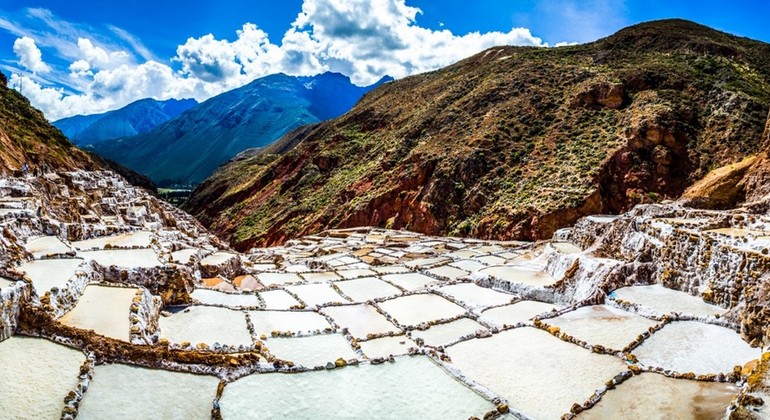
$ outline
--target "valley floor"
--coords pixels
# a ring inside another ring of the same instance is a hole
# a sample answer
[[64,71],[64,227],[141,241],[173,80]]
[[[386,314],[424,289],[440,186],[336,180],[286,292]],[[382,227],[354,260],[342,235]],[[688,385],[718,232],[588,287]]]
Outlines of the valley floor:
[[672,204],[639,207],[624,216],[592,216],[581,220],[575,228],[558,231],[553,240],[534,243],[431,237],[409,232],[364,227],[329,231],[287,242],[286,246],[235,253],[184,213],[105,172],[71,172],[34,179],[0,178],[0,368],[0,411],[14,418],[172,418],[494,418],[504,416],[519,418],[759,418],[769,416],[765,406],[769,361],[760,350],[767,336],[766,303],[770,218],[745,213],[696,211]]

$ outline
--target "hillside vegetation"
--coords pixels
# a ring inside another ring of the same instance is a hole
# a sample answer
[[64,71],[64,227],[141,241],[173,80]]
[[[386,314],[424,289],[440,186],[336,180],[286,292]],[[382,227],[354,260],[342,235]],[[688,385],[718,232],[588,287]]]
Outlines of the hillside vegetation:
[[635,25],[594,43],[557,48],[495,47],[441,70],[388,83],[367,94],[353,109],[341,117],[283,138],[283,150],[268,150],[222,167],[193,193],[185,208],[239,249],[274,244],[328,227],[371,225],[408,229],[431,234],[467,235],[499,239],[542,239],[586,214],[621,212],[638,203],[676,197],[711,170],[758,153],[770,102],[770,45],[725,34],[689,21],[669,20]]

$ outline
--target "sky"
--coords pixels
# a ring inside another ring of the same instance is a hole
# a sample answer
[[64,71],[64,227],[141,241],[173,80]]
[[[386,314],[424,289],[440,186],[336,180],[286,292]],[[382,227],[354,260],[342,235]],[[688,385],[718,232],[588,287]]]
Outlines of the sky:
[[138,0],[117,2],[73,0],[3,0],[0,4],[0,70],[9,76],[11,86],[22,91],[51,121],[74,115],[99,113],[119,108],[138,99],[196,98],[199,102],[269,74],[311,75],[329,71],[343,73],[359,86],[373,83],[386,75],[398,78],[443,67],[495,45],[528,45],[546,47],[593,41],[634,23],[665,18],[685,18],[734,34],[770,42],[770,25],[763,24],[770,11],[770,2],[738,0],[730,2],[711,0],[471,0],[217,0]]

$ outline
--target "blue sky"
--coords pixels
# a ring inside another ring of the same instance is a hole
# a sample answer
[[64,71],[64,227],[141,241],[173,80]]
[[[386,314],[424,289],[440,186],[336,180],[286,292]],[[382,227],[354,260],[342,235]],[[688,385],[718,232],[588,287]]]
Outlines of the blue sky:
[[279,1],[241,0],[222,2],[195,0],[136,0],[129,2],[38,0],[4,0],[0,7],[0,70],[12,76],[14,87],[24,77],[25,95],[51,119],[82,113],[104,112],[144,97],[192,97],[202,100],[270,73],[312,74],[324,71],[341,71],[358,84],[369,84],[385,74],[398,77],[441,67],[496,44],[547,45],[595,40],[628,25],[648,20],[676,17],[689,19],[731,33],[770,42],[770,25],[762,24],[770,9],[764,1],[732,1],[728,7],[724,1],[496,0],[283,0]]

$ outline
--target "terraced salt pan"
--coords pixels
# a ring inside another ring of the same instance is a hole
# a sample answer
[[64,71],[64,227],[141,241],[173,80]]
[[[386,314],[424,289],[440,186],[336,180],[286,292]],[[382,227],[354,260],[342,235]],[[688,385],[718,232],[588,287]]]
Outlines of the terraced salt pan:
[[333,281],[340,280],[342,277],[333,272],[311,272],[309,273],[305,273],[299,274],[304,280],[314,282]]
[[487,255],[483,256],[475,257],[473,259],[486,265],[489,266],[504,264],[506,261],[505,259],[497,256],[491,255]]
[[597,344],[613,350],[622,350],[641,334],[657,324],[657,322],[607,305],[596,305],[582,307],[554,318],[543,320],[547,324],[557,326],[565,333],[593,345]]
[[761,231],[756,231],[744,229],[736,228],[720,228],[718,229],[706,230],[705,233],[712,233],[719,234],[727,236],[736,237],[746,237],[750,235],[759,236],[765,235],[765,233]]
[[334,363],[340,357],[346,360],[354,359],[358,357],[347,340],[340,334],[322,334],[302,337],[280,338],[267,338],[266,344],[271,354],[283,360],[287,360],[306,367],[323,366],[330,362]]
[[287,284],[301,282],[302,278],[295,273],[259,273],[256,277],[262,284],[266,286]]
[[582,252],[581,248],[573,244],[566,242],[553,242],[549,245],[563,254],[572,254]]
[[649,366],[659,367],[676,371],[683,373],[692,372],[696,374],[711,374],[732,372],[734,366],[738,365],[742,366],[751,360],[758,359],[761,354],[761,349],[752,348],[740,338],[739,334],[727,328],[693,321],[681,321],[668,324],[660,330],[656,332],[633,351],[639,362]]
[[579,415],[578,419],[649,419],[667,420],[672,419],[719,419],[724,417],[726,409],[740,390],[731,383],[706,382],[675,379],[652,373],[643,373],[627,380],[603,396],[597,405]]
[[381,357],[397,356],[407,354],[410,347],[418,347],[409,337],[403,335],[401,336],[385,337],[359,342],[361,349],[366,356],[370,359]]
[[443,324],[432,326],[426,330],[416,330],[412,331],[411,335],[413,339],[422,338],[425,344],[433,346],[439,346],[448,344],[455,341],[461,337],[475,332],[481,330],[486,330],[487,328],[475,321],[468,318],[460,318],[458,320]]
[[380,308],[389,314],[398,321],[401,325],[414,326],[426,322],[456,317],[465,313],[465,309],[435,294],[418,294],[414,295],[401,297],[379,303]]
[[355,302],[362,302],[378,298],[387,297],[402,294],[401,290],[386,282],[372,277],[366,277],[357,279],[336,282],[335,285],[347,296],[351,298]]
[[26,273],[27,277],[32,281],[33,285],[38,293],[40,295],[54,287],[63,288],[69,279],[74,276],[78,268],[84,261],[81,259],[52,259],[48,260],[36,260],[24,263],[19,267],[19,271]]
[[38,259],[47,255],[58,254],[65,254],[72,251],[70,247],[64,243],[56,236],[45,236],[33,239],[27,242],[25,249],[32,254],[34,258]]
[[492,276],[498,279],[511,282],[525,284],[538,287],[545,287],[553,284],[557,281],[547,273],[543,271],[517,266],[493,266],[479,270],[479,273]]
[[259,293],[265,304],[265,309],[272,310],[290,309],[292,307],[298,306],[300,303],[291,295],[283,290],[274,290],[270,291],[263,291]]
[[363,277],[375,276],[377,273],[370,269],[352,269],[348,270],[342,270],[336,271],[340,276],[345,279],[351,279]]
[[627,370],[626,365],[616,357],[597,354],[578,346],[563,341],[542,330],[526,327],[501,332],[489,338],[467,340],[446,349],[454,365],[469,377],[507,399],[511,407],[535,418],[558,418],[569,411],[574,402],[582,403],[598,389],[620,372]]
[[500,305],[510,303],[515,296],[479,286],[473,283],[462,283],[458,284],[445,286],[438,289],[443,293],[452,297],[457,301],[461,302],[470,307],[474,308]]
[[238,255],[228,252],[221,251],[217,251],[201,260],[201,265],[215,266],[223,264],[234,258],[238,258]]
[[190,295],[192,298],[197,300],[203,304],[216,305],[222,305],[232,307],[259,307],[259,300],[255,294],[239,294],[225,293],[217,291],[204,289],[195,289]]
[[111,246],[124,247],[149,247],[151,243],[152,232],[146,231],[136,231],[112,236],[102,237],[79,241],[72,242],[72,246],[79,250],[88,250],[96,248],[103,249],[109,245]]
[[66,394],[77,385],[80,366],[86,360],[83,353],[43,339],[14,336],[0,342],[0,365],[4,371],[0,378],[0,413],[2,418],[59,419],[64,405],[63,400]]
[[87,392],[79,407],[78,419],[148,419],[152,418],[175,419],[211,419],[211,410],[219,381],[217,377],[142,368],[119,364],[96,366],[94,375]]
[[129,310],[138,289],[101,286],[93,285],[88,285],[74,308],[59,319],[61,323],[74,327],[87,330],[91,329],[102,335],[124,341],[129,341],[129,331],[130,327],[129,316]]
[[367,304],[357,304],[359,305],[336,306],[327,307],[322,310],[323,313],[328,315],[342,328],[347,328],[351,335],[357,338],[365,338],[369,334],[382,334],[391,332],[396,333],[401,332],[398,328],[390,322],[372,306]]
[[417,273],[402,273],[400,274],[391,274],[382,276],[382,279],[400,287],[408,291],[413,291],[424,288],[428,285],[438,283],[439,281],[430,277]]
[[456,267],[465,271],[473,273],[487,266],[479,262],[471,260],[460,260],[450,264],[450,266]]
[[308,284],[296,286],[287,286],[286,289],[290,292],[295,294],[310,307],[330,303],[343,303],[348,302],[327,283],[321,283],[319,284]]
[[309,333],[318,330],[323,330],[331,327],[326,318],[316,312],[308,311],[250,311],[249,313],[256,335],[264,334],[269,336],[274,331],[298,333]]
[[407,273],[411,271],[408,268],[400,266],[377,266],[370,268],[379,274],[390,274]]
[[446,278],[450,280],[455,280],[461,277],[467,276],[469,273],[466,271],[447,265],[442,266],[438,267],[427,270],[429,273],[437,276],[442,278]]
[[15,281],[1,277],[0,278],[0,289],[10,286],[16,283],[16,281]]
[[662,315],[674,312],[705,317],[724,314],[726,310],[718,306],[709,304],[705,302],[701,299],[683,292],[667,288],[660,284],[645,286],[634,286],[621,288],[610,293],[610,297],[634,303],[648,308]]
[[492,404],[450,376],[425,356],[401,357],[396,362],[377,365],[365,364],[326,371],[317,371],[298,374],[286,374],[278,373],[249,375],[227,385],[220,401],[222,418],[254,419],[277,418],[307,419],[342,418],[413,419],[458,419],[472,416],[483,417],[483,413],[495,409]]
[[194,248],[188,248],[190,249],[185,249],[173,252],[172,253],[172,261],[179,263],[184,264],[188,263],[191,257],[197,255],[198,250]]
[[79,256],[96,261],[100,265],[105,267],[114,266],[130,268],[150,268],[162,265],[155,252],[151,249],[114,249],[112,250],[82,251],[78,253]]
[[254,344],[247,328],[245,314],[240,311],[225,308],[205,306],[192,306],[182,311],[178,312],[167,317],[161,316],[159,322],[162,337],[173,343],[179,343],[188,342],[194,345],[201,343],[211,345],[215,343],[225,344],[233,346],[244,345],[248,346]]
[[507,325],[513,326],[521,322],[527,322],[537,315],[557,309],[556,305],[535,301],[521,301],[514,304],[502,306],[486,310],[482,313],[481,318],[486,321],[491,322],[500,327]]

